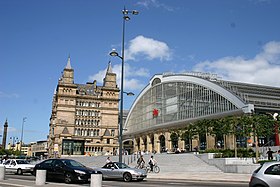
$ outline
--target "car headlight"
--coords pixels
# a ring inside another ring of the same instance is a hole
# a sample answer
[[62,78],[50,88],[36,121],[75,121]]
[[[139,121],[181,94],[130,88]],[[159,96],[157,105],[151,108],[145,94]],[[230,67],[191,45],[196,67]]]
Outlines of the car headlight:
[[86,174],[86,172],[78,170],[73,170],[77,173],[82,174]]

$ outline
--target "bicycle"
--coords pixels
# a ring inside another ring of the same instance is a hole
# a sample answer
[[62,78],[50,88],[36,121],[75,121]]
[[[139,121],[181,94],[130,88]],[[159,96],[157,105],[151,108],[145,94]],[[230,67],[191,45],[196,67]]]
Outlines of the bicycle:
[[[160,168],[156,163],[153,167],[153,171],[151,172],[157,173],[161,172],[160,171]],[[148,166],[145,166],[144,171],[145,169],[147,173],[150,173],[151,171],[151,169],[150,165],[146,165]]]
[[140,164],[141,165],[138,164],[134,167],[137,169],[145,169],[146,168],[144,163]]

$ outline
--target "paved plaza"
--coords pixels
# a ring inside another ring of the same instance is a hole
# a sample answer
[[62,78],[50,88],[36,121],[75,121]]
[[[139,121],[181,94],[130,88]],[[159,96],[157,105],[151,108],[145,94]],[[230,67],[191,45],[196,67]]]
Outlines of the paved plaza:
[[[248,183],[252,174],[225,173],[221,171],[217,168],[215,166],[211,166],[201,160],[192,153],[188,153],[184,154],[157,154],[153,156],[157,159],[159,167],[161,169],[159,173],[148,173],[148,176],[146,180],[177,180],[202,181],[212,181],[219,182],[217,181],[226,182],[241,182]],[[101,167],[105,162],[107,156],[100,156],[96,157],[69,157],[79,161],[87,166],[94,166]],[[7,185],[20,187],[35,186],[35,181],[29,181],[9,178],[9,175],[7,175],[5,180],[0,181],[0,187]],[[129,162],[129,166],[133,167],[136,165],[136,161],[137,156],[124,156],[125,162]],[[54,183],[50,182],[43,186],[55,187],[53,186],[65,186],[72,187],[80,185],[74,184]],[[112,161],[117,161],[119,157],[115,156],[111,156]],[[146,163],[151,155],[144,155]]]

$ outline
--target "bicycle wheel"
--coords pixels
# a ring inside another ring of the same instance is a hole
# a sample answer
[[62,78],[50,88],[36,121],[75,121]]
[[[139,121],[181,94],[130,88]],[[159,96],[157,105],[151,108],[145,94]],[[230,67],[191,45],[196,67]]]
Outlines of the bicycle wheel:
[[155,173],[159,173],[160,171],[160,170],[159,166],[154,166],[153,170]]
[[147,166],[144,168],[147,173],[150,173],[151,172],[151,168],[148,166]]

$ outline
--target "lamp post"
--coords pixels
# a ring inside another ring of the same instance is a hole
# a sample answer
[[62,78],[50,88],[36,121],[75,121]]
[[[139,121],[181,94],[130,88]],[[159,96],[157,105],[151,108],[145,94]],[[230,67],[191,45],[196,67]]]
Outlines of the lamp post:
[[278,124],[279,114],[278,113],[274,113],[273,118],[275,121],[275,128],[274,126],[275,130],[275,145],[278,146],[279,146],[280,142],[279,139]]
[[122,148],[123,144],[122,142],[123,124],[123,95],[124,91],[123,91],[124,73],[124,50],[125,32],[125,23],[130,20],[130,17],[127,15],[130,14],[137,15],[139,12],[135,10],[132,11],[128,10],[124,7],[124,10],[122,10],[123,15],[123,19],[122,36],[122,52],[121,56],[114,50],[113,49],[110,53],[110,56],[115,56],[119,57],[122,61],[121,70],[121,90],[120,107],[120,113],[119,132],[119,162],[122,162],[122,154],[123,150]]
[[10,137],[10,139],[12,142],[11,146],[13,151],[15,150],[15,143],[17,142],[18,138],[19,137]]
[[23,117],[22,125],[21,134],[20,148],[20,153],[21,155],[22,147],[23,143],[22,145],[23,139],[23,130],[24,124],[27,118],[25,117]]

